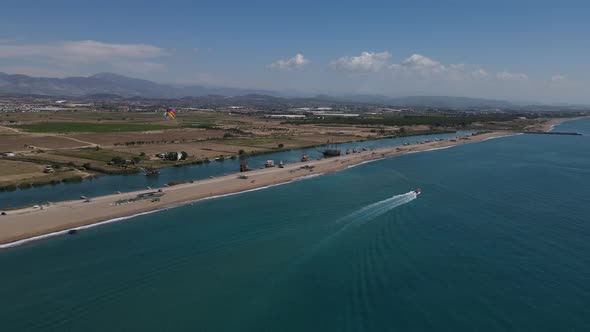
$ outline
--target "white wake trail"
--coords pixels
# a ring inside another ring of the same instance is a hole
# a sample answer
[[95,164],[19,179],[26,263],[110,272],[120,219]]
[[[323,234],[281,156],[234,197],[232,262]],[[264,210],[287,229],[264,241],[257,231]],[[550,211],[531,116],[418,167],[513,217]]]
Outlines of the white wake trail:
[[417,194],[413,191],[407,193],[393,196],[393,197],[368,205],[350,214],[339,220],[337,223],[345,223],[347,228],[350,225],[363,223],[373,219],[397,207],[410,202],[417,198]]
[[293,262],[289,270],[284,272],[286,276],[296,270],[301,264],[303,264],[313,257],[319,252],[321,252],[331,245],[335,241],[346,231],[352,226],[359,226],[366,222],[375,218],[395,208],[412,201],[417,198],[417,194],[413,191],[407,193],[394,196],[386,199],[366,206],[336,221],[337,225],[335,231],[326,237],[315,245],[308,248],[306,253],[299,257],[300,258]]

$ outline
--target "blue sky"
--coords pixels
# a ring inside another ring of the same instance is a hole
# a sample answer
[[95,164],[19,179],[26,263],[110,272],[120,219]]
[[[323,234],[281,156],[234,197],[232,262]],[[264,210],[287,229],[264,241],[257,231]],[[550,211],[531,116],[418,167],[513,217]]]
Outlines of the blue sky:
[[451,95],[528,101],[590,103],[590,67],[587,63],[590,53],[589,23],[590,3],[582,1],[465,1],[261,1],[170,1],[159,3],[144,1],[21,1],[3,0],[0,15],[0,71],[38,76],[56,76],[89,75],[104,71],[169,83],[246,87],[309,93],[409,95]]

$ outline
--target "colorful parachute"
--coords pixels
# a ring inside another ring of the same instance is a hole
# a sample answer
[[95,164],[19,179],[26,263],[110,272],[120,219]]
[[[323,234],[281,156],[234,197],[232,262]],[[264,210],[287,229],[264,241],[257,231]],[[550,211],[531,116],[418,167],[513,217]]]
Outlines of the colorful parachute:
[[164,113],[163,115],[165,119],[175,119],[176,115],[176,110],[173,108],[168,108]]

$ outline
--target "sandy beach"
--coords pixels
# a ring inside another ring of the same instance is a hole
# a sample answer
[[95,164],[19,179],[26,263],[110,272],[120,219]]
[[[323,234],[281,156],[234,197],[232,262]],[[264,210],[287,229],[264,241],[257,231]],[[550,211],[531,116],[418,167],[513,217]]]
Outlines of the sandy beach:
[[[405,146],[389,147],[345,155],[339,157],[288,164],[283,168],[277,167],[253,170],[242,174],[248,177],[242,180],[239,173],[162,188],[162,194],[155,190],[144,190],[98,197],[92,197],[88,200],[73,200],[54,203],[35,208],[26,208],[18,210],[6,211],[7,215],[0,216],[0,247],[7,247],[20,244],[25,240],[50,234],[55,235],[69,230],[110,220],[184,204],[202,199],[246,191],[289,182],[297,179],[339,171],[364,162],[410,153],[449,147],[457,145],[476,142],[496,137],[515,135],[511,132],[492,132],[461,139],[445,140]],[[117,204],[118,201],[135,200],[139,194],[153,193],[148,198]]]
[[533,126],[527,129],[531,131],[552,131],[556,125],[568,121],[572,121],[584,118],[587,118],[583,116],[582,117],[564,118],[551,118],[544,122]]
[[[0,219],[0,248],[5,248],[40,238],[61,234],[69,230],[123,218],[130,216],[180,205],[203,199],[267,187],[311,176],[331,173],[373,160],[397,156],[404,154],[446,148],[458,145],[477,142],[497,137],[514,135],[517,133],[496,131],[458,139],[449,139],[405,146],[389,147],[345,155],[339,157],[288,164],[283,169],[278,167],[253,170],[242,174],[247,176],[246,180],[240,177],[240,173],[168,187],[161,188],[161,193],[156,190],[143,190],[97,197],[92,197],[88,200],[75,200],[53,203],[39,207],[8,211]],[[546,131],[552,129],[554,125],[572,119],[551,119],[541,125],[539,129]],[[141,194],[148,194],[147,199],[136,199]]]

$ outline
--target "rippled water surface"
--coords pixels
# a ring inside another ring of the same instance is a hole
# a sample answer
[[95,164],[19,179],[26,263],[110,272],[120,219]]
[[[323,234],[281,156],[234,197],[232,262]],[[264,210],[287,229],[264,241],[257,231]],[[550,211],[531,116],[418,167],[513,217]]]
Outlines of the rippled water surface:
[[[522,135],[372,162],[337,173],[266,189],[175,208],[84,231],[75,236],[62,236],[0,251],[0,319],[3,331],[482,331],[590,331],[590,155],[590,135],[579,136]],[[562,125],[556,129],[589,133],[590,121],[583,120]],[[419,197],[411,192],[417,187],[424,191]]]

